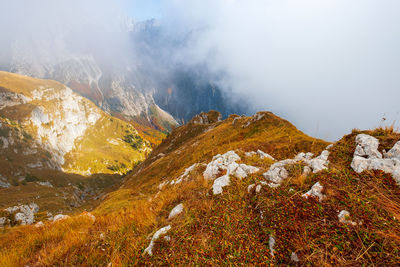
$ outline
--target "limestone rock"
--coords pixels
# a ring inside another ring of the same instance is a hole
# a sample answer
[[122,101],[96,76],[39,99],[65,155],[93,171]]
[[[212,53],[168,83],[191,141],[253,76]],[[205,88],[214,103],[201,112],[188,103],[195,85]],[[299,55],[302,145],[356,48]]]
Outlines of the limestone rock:
[[240,158],[234,151],[229,151],[222,155],[219,154],[213,157],[212,161],[207,165],[206,169],[203,174],[205,179],[208,180],[213,180],[217,177],[218,173],[222,170],[227,170],[229,165],[241,159]]
[[316,197],[321,201],[323,200],[325,196],[322,194],[323,188],[323,187],[318,181],[317,183],[313,185],[311,189],[306,193],[301,196],[307,198],[311,196],[312,197]]
[[250,184],[247,189],[248,193],[249,193],[253,190],[256,185],[257,184]]
[[247,157],[251,157],[257,155],[257,153],[253,151],[249,152],[245,152],[245,156]]
[[260,193],[262,188],[262,185],[257,185],[256,190],[255,189],[256,193]]
[[349,219],[350,217],[350,213],[348,211],[344,210],[342,210],[338,215],[339,222],[346,224],[349,224],[354,226],[358,224],[354,222]]
[[294,252],[292,252],[291,257],[291,261],[295,262],[299,262],[299,259],[296,253]]
[[371,136],[364,134],[359,134],[356,138],[356,147],[351,165],[352,168],[355,172],[360,173],[367,170],[380,170],[385,172],[391,174],[398,184],[400,184],[400,161],[399,157],[400,141],[395,144],[391,150],[384,154],[385,158],[382,158],[382,154],[378,151],[379,141],[375,138]]
[[263,159],[267,158],[275,161],[275,159],[270,155],[260,150],[257,150],[257,153],[261,159]]
[[400,141],[398,141],[393,147],[393,148],[386,153],[384,154],[384,158],[394,158],[400,160]]
[[266,178],[266,179],[274,184],[280,185],[284,179],[286,179],[288,176],[288,172],[284,166],[290,163],[294,163],[294,161],[290,160],[285,160],[273,164],[267,172],[262,175]]
[[375,138],[371,136],[364,134],[358,134],[356,138],[356,143],[357,145],[355,150],[354,155],[357,156],[373,159],[380,159],[382,158],[382,154],[378,151],[379,143],[378,139]]
[[55,215],[53,219],[53,223],[54,222],[66,219],[70,217],[71,216],[60,214],[56,215]]
[[324,150],[321,154],[321,155],[315,158],[310,161],[310,167],[312,168],[313,172],[313,173],[317,173],[325,169],[328,169],[328,165],[329,163],[328,158],[330,153],[328,150]]
[[[206,169],[203,174],[204,178],[207,180],[215,180],[213,186],[213,194],[222,194],[222,188],[230,184],[230,175],[234,176],[240,179],[244,178],[251,174],[258,172],[259,170],[258,168],[244,164],[239,164],[235,162],[241,159],[234,151],[229,151],[222,155],[219,154],[213,157],[212,161],[207,165]],[[226,171],[226,174],[218,178],[217,177],[222,171]]]
[[157,231],[153,236],[148,247],[144,250],[144,253],[146,253],[151,256],[153,255],[153,250],[152,252],[154,245],[155,241],[159,239],[159,238],[167,233],[171,228],[171,226],[169,225],[167,226],[162,228]]
[[225,175],[220,177],[215,180],[214,179],[213,189],[213,193],[214,195],[221,194],[223,191],[223,187],[228,186],[230,184],[230,180],[229,175]]
[[28,205],[22,205],[18,206],[10,207],[4,210],[11,214],[16,213],[14,217],[15,220],[18,224],[23,225],[28,225],[33,224],[34,220],[35,222],[34,215],[39,211],[39,207],[36,203],[32,203]]
[[44,225],[45,224],[41,221],[37,222],[34,226],[37,228],[43,227]]
[[5,217],[0,217],[0,228],[4,227],[7,221],[7,218]]
[[274,247],[275,245],[275,240],[273,236],[271,234],[269,237],[269,246],[270,254],[273,258],[274,257],[275,251]]
[[210,111],[206,113],[204,112],[203,112],[195,116],[190,122],[194,124],[200,124],[204,125],[218,122],[222,120],[222,114],[216,111]]
[[179,204],[172,209],[168,217],[168,219],[171,219],[177,216],[183,212],[184,208],[183,204],[181,203]]

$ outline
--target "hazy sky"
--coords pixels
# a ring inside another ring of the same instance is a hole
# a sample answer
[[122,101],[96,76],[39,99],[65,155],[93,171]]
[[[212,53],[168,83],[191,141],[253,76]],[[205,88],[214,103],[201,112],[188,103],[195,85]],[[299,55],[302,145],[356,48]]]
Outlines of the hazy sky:
[[[380,126],[383,116],[389,124],[400,120],[400,1],[396,0],[136,0],[68,0],[18,0],[12,1],[0,0],[3,13],[0,17],[0,66],[14,37],[52,35],[54,31],[60,31],[79,51],[108,55],[108,61],[120,57],[124,59],[129,52],[129,39],[121,30],[121,18],[132,16],[138,20],[157,17],[167,35],[188,35],[187,43],[178,57],[187,64],[205,63],[212,71],[226,73],[221,85],[226,91],[232,90],[238,101],[247,100],[255,110],[269,110],[290,121],[308,134],[332,140],[350,132],[352,128],[368,129]],[[46,53],[58,45],[56,37],[45,49]],[[34,46],[27,41],[19,43],[25,46]]]
[[193,40],[187,51],[189,58],[207,62],[210,67],[216,70],[224,70],[229,75],[224,85],[241,94],[253,104],[255,109],[269,110],[291,121],[298,127],[311,135],[333,140],[348,132],[353,128],[367,129],[379,126],[384,116],[389,124],[400,121],[400,0],[252,0],[248,1],[230,0],[170,0],[164,7],[164,20],[175,23],[175,28],[196,28],[202,30],[193,36]]
[[133,0],[132,2],[131,0],[130,12],[133,17],[138,20],[143,20],[155,18],[157,19],[161,18],[162,14],[162,8],[161,4],[162,0]]

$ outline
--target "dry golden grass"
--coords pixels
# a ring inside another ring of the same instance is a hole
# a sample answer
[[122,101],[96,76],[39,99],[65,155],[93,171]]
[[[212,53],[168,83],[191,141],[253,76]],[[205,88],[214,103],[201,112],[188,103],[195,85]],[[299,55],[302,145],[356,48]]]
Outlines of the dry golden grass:
[[[331,150],[329,170],[303,177],[301,164],[295,165],[289,171],[291,176],[277,189],[263,187],[260,193],[247,193],[247,186],[263,179],[262,174],[273,162],[269,160],[262,160],[257,157],[244,157],[243,152],[261,149],[278,159],[291,158],[300,151],[318,153],[326,147],[326,142],[306,136],[289,123],[267,112],[267,117],[242,128],[252,118],[241,118],[232,126],[233,118],[210,125],[199,125],[189,124],[176,129],[154,152],[125,179],[124,187],[111,193],[93,212],[97,219],[95,223],[87,222],[83,217],[75,217],[57,224],[46,224],[45,228],[21,227],[6,230],[0,237],[0,265],[11,266],[35,265],[40,266],[106,266],[110,263],[116,266],[173,265],[251,265],[291,265],[290,254],[295,251],[300,259],[299,265],[350,266],[374,265],[385,266],[395,266],[400,261],[399,236],[400,223],[395,217],[399,215],[400,190],[389,175],[377,171],[357,174],[351,170],[350,165],[355,146],[354,139],[359,130],[337,142]],[[208,163],[214,154],[223,153],[236,148],[244,163],[260,167],[262,171],[242,180],[232,178],[230,186],[225,187],[222,195],[212,196],[211,183],[202,179],[203,165],[190,174],[190,179],[177,185],[167,185],[161,190],[157,189],[160,182],[176,179],[193,163]],[[155,231],[167,225],[172,225],[169,242],[162,239],[156,242],[153,257],[142,254]],[[318,180],[324,187],[324,193],[328,197],[322,202],[300,197]],[[397,132],[377,130],[368,132],[379,138],[383,147],[391,147],[400,136]],[[347,209],[358,226],[352,226],[339,223],[337,216],[339,211]],[[167,220],[170,209],[182,202],[185,207],[184,213],[171,220]],[[268,241],[271,234],[275,236],[276,241],[274,257],[270,255]],[[49,233],[40,234],[44,230]]]

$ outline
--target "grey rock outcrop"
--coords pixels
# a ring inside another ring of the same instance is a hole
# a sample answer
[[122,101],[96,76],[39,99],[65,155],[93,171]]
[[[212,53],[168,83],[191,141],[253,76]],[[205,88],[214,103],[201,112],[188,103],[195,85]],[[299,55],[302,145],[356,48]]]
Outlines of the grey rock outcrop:
[[367,170],[380,170],[385,172],[391,174],[398,184],[400,184],[400,141],[395,144],[392,149],[385,153],[383,158],[382,154],[378,150],[379,144],[379,140],[371,136],[364,134],[359,134],[356,138],[356,147],[351,165],[352,168],[355,172],[360,173]]
[[[207,165],[206,169],[203,174],[204,178],[207,180],[214,180],[213,189],[213,194],[221,194],[223,191],[223,187],[224,187],[230,184],[230,175],[231,175],[240,179],[246,178],[250,174],[258,172],[259,168],[251,166],[244,164],[239,164],[235,162],[241,159],[234,151],[229,151],[222,155],[219,154],[213,157],[212,161]],[[221,176],[217,178],[217,177],[222,171],[226,171],[226,174]]]
[[30,225],[34,223],[35,219],[35,213],[39,212],[39,208],[36,203],[32,203],[28,205],[23,205],[10,207],[4,210],[10,214],[14,214],[14,221],[20,225]]

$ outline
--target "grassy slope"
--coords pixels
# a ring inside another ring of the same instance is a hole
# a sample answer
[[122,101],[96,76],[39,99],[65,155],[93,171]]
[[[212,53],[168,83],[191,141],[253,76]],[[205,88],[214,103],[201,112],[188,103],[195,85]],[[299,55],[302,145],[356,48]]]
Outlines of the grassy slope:
[[[0,237],[0,261],[4,267],[36,263],[40,265],[106,265],[111,262],[116,266],[135,264],[243,264],[247,265],[290,264],[290,253],[296,252],[300,259],[300,265],[394,265],[399,262],[400,222],[400,190],[391,177],[381,172],[367,172],[357,174],[351,170],[350,164],[355,147],[354,138],[360,132],[354,132],[335,144],[330,157],[331,164],[329,170],[303,178],[300,164],[290,169],[290,177],[277,190],[265,186],[259,194],[249,194],[246,186],[262,179],[261,172],[250,176],[244,180],[232,179],[232,184],[219,196],[210,195],[211,182],[204,181],[202,175],[203,167],[190,174],[191,180],[176,186],[166,186],[160,193],[156,187],[163,180],[176,178],[187,167],[196,162],[208,162],[213,155],[233,149],[238,149],[244,163],[260,167],[264,171],[273,163],[269,160],[262,160],[257,157],[245,158],[243,152],[259,148],[279,159],[291,157],[301,151],[311,151],[318,153],[326,146],[326,142],[308,137],[287,122],[267,112],[265,117],[246,128],[242,128],[250,118],[242,118],[232,126],[233,118],[210,125],[199,125],[189,124],[178,128],[126,179],[124,187],[112,193],[92,212],[98,217],[95,223],[89,222],[85,216],[77,217],[55,224],[46,224],[45,228],[21,227],[8,230]],[[154,257],[141,254],[149,242],[147,236],[167,224],[171,224],[170,243],[161,239],[154,248]],[[368,133],[380,139],[383,148],[389,148],[400,138],[400,134],[383,130],[376,130]],[[301,197],[318,180],[324,187],[325,201],[307,200]],[[363,223],[354,227],[338,223],[337,213],[343,209],[349,210],[352,220]],[[185,206],[185,213],[171,221],[167,220],[169,211],[177,204],[183,202]],[[275,257],[270,256],[268,241],[271,234],[276,237]]]

